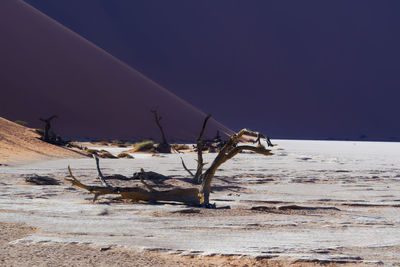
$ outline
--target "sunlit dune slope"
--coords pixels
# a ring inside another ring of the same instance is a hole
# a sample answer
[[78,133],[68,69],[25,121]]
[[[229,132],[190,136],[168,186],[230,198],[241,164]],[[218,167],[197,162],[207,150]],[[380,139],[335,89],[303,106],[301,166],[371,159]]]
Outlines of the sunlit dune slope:
[[1,164],[26,160],[35,160],[57,158],[71,158],[84,157],[77,153],[54,145],[49,144],[38,139],[39,135],[29,128],[17,124],[0,117],[0,164]]

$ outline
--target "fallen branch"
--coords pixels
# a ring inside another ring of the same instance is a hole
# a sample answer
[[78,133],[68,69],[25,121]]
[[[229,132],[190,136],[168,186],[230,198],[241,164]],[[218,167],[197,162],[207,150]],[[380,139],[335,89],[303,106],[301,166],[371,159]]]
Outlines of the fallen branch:
[[71,179],[66,178],[66,180],[77,186],[90,192],[88,193],[94,194],[93,201],[96,201],[99,196],[112,194],[116,195],[120,195],[122,199],[130,200],[135,202],[142,201],[168,201],[179,202],[191,205],[201,205],[203,201],[198,188],[175,188],[168,190],[158,191],[143,180],[149,176],[154,178],[165,177],[165,176],[152,172],[146,172],[142,169],[140,173],[136,173],[131,179],[138,179],[145,188],[137,187],[114,187],[109,185],[105,180],[107,176],[104,177],[100,169],[98,157],[97,159],[95,156],[97,169],[99,175],[98,177],[103,186],[86,185],[79,181],[72,173],[70,166],[68,166],[68,171]]
[[69,175],[73,179],[65,179],[71,182],[72,184],[88,191],[92,194],[94,194],[93,202],[96,201],[99,196],[111,194],[120,195],[121,199],[130,200],[134,202],[143,201],[168,201],[179,202],[192,205],[202,205],[202,199],[199,193],[199,188],[176,188],[169,190],[158,191],[154,189],[145,183],[142,177],[141,182],[145,185],[146,189],[138,187],[114,187],[96,186],[86,185],[80,182],[72,173],[70,166],[68,166]]

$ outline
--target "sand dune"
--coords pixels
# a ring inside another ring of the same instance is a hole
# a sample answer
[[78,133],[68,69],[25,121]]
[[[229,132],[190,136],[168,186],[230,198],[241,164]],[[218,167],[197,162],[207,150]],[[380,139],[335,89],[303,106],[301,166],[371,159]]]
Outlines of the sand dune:
[[[163,123],[169,140],[193,141],[200,129],[205,114],[159,85],[106,52],[58,23],[22,1],[16,0],[2,0],[0,4],[0,37],[5,42],[0,42],[0,57],[2,61],[0,68],[0,85],[1,91],[0,116],[13,120],[23,120],[29,122],[31,127],[37,127],[41,124],[38,118],[57,114],[60,118],[53,124],[57,134],[68,137],[109,138],[135,139],[154,138],[158,139],[160,135],[150,110],[156,108],[163,117]],[[221,134],[230,133],[230,130],[215,120],[210,120],[207,136],[215,136],[216,130],[220,130]]]
[[40,160],[54,158],[63,158],[67,157],[72,158],[84,157],[77,153],[66,149],[49,144],[38,139],[39,135],[29,128],[17,124],[0,117],[0,164],[11,163],[24,160]]

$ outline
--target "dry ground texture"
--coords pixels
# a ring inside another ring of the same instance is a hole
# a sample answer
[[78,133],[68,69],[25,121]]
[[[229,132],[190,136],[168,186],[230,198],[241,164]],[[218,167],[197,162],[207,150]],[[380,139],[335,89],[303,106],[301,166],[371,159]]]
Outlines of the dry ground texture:
[[[109,246],[98,246],[82,244],[33,244],[17,242],[12,242],[41,230],[40,229],[17,223],[0,223],[0,265],[3,266],[200,266],[269,266],[273,267],[284,266],[320,266],[320,263],[306,262],[299,261],[295,262],[290,259],[284,259],[277,260],[260,257],[259,258],[244,256],[227,256],[221,255],[200,257],[191,255],[185,256],[138,250]],[[340,266],[361,266],[364,264],[349,264],[347,263]],[[327,263],[322,266],[335,266],[335,263]]]
[[[323,142],[278,140],[279,147],[274,147],[274,156],[266,157],[249,153],[239,155],[218,169],[210,201],[217,204],[218,209],[211,210],[168,203],[133,203],[116,200],[111,196],[103,196],[93,204],[92,196],[83,190],[72,187],[65,179],[68,175],[66,166],[70,165],[77,177],[87,184],[99,185],[94,160],[89,158],[28,162],[0,167],[0,266],[122,266],[300,266],[400,266],[400,170],[397,166],[400,158],[400,143]],[[101,159],[102,172],[106,175],[118,173],[128,176],[142,168],[162,173],[175,179],[165,181],[166,187],[172,180],[182,186],[189,186],[187,174],[182,168],[180,156],[184,159],[190,169],[196,167],[195,154],[173,154],[154,157],[150,154],[135,154],[135,159]],[[25,181],[35,174],[54,178],[60,184],[48,185],[36,185]],[[114,185],[137,185],[137,181],[109,180]],[[211,153],[203,155],[205,162],[211,163],[216,154]]]

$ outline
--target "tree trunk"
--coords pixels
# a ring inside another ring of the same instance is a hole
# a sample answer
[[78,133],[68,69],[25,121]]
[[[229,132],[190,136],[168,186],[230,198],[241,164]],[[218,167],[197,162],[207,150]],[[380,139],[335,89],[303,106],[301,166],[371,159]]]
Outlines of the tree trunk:
[[[204,201],[203,205],[208,208],[209,204],[209,197],[211,190],[211,184],[215,174],[218,168],[225,162],[244,150],[249,150],[259,154],[267,155],[273,155],[271,152],[262,145],[261,146],[260,138],[266,139],[268,146],[273,146],[268,137],[266,137],[257,132],[255,132],[245,129],[243,129],[236,134],[232,136],[221,150],[211,165],[204,174],[200,192],[203,195]],[[246,145],[234,147],[236,143],[243,135],[246,135],[256,137],[259,144],[257,147]]]
[[151,110],[151,111],[154,115],[155,121],[157,125],[160,130],[162,137],[162,142],[158,145],[157,150],[160,153],[171,153],[171,148],[168,142],[166,137],[162,126],[160,122],[162,118],[162,117],[158,115],[157,110]]
[[196,142],[197,144],[197,153],[198,157],[197,164],[197,169],[193,179],[193,182],[196,184],[200,184],[202,180],[204,163],[203,160],[202,152],[203,148],[203,136],[205,131],[206,125],[211,116],[209,113],[205,119],[203,124],[202,129]]
[[57,118],[57,115],[54,115],[48,118],[49,119],[44,119],[40,118],[41,121],[45,123],[43,139],[45,142],[49,142],[51,141],[49,137],[51,125],[51,120],[54,120],[52,119]]

